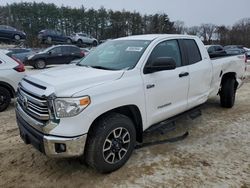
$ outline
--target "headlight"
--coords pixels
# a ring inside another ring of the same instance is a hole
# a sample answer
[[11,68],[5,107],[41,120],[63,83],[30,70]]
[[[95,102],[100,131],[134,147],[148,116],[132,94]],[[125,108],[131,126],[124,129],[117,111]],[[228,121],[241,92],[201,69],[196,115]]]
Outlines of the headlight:
[[77,115],[83,111],[90,103],[90,98],[87,96],[79,98],[58,98],[54,100],[54,106],[56,114],[57,117],[59,118],[72,117]]

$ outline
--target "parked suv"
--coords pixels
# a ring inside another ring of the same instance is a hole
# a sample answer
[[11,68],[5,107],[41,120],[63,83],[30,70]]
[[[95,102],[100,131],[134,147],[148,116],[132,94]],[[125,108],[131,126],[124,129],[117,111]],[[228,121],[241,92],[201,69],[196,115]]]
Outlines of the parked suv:
[[79,45],[86,44],[96,46],[98,45],[98,43],[97,39],[93,38],[93,37],[88,35],[85,33],[75,33],[71,35],[71,37],[72,41],[79,44]]
[[46,65],[59,64],[69,64],[72,60],[84,57],[84,52],[80,50],[80,48],[76,46],[72,45],[57,45],[48,48],[43,51],[40,52],[32,55],[27,58],[24,63],[26,65],[30,65],[38,69],[42,69],[46,67]]
[[62,34],[61,32],[55,30],[51,30],[48,29],[44,30],[43,30],[39,32],[38,37],[39,41],[42,43],[48,43],[50,44],[54,42],[55,43],[66,43],[70,44],[72,41],[70,37]]
[[22,31],[18,30],[15,28],[10,26],[4,25],[0,25],[0,37],[1,39],[16,40],[14,41],[25,40],[26,38],[26,34]]
[[18,84],[25,75],[25,69],[23,64],[17,60],[11,58],[4,53],[9,52],[7,51],[2,51],[1,49],[0,54],[0,112],[4,111],[9,105],[11,101],[11,98],[14,98],[16,93]]

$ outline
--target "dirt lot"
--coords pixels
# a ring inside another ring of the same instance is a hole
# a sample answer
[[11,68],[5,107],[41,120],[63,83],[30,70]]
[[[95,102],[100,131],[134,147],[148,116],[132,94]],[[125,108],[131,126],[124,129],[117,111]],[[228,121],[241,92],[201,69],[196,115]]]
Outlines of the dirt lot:
[[[0,187],[239,187],[243,188],[250,187],[250,77],[246,80],[246,84],[238,91],[235,108],[231,109],[223,109],[219,107],[219,98],[213,98],[206,103],[202,111],[203,115],[193,120],[186,118],[181,119],[177,122],[178,128],[173,134],[178,134],[188,129],[190,134],[185,140],[169,144],[158,145],[136,150],[126,165],[116,172],[106,175],[101,175],[82,164],[76,159],[59,160],[48,158],[37,151],[31,145],[25,145],[20,138],[15,121],[14,104],[6,111],[0,114]],[[168,137],[174,135],[165,135]]]

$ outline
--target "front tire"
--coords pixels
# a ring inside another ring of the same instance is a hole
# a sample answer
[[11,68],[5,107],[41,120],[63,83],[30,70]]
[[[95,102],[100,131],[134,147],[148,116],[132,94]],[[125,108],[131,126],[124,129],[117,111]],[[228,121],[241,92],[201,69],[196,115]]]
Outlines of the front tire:
[[44,69],[46,66],[46,62],[45,61],[40,59],[41,60],[37,60],[34,65],[35,68],[38,69]]
[[97,45],[97,41],[93,41],[93,46],[96,47]]
[[133,123],[130,118],[124,115],[116,113],[111,113],[99,119],[93,126],[94,126],[89,132],[85,150],[85,160],[87,164],[102,173],[108,173],[116,170],[123,166],[127,161],[131,155],[134,149],[136,142],[136,131]]
[[220,94],[220,102],[222,107],[227,108],[232,108],[234,106],[235,100],[236,91],[235,86],[235,79],[233,78],[225,78],[227,79],[223,80],[221,89]]
[[51,37],[47,37],[47,43],[50,44],[52,43],[52,38]]
[[8,108],[9,105],[11,101],[11,95],[10,93],[6,88],[0,87],[0,112],[1,112]]
[[15,36],[14,34],[14,38],[17,42],[18,41],[21,39],[21,36],[17,34]]
[[72,42],[72,40],[71,39],[67,39],[66,42],[67,44],[71,44]]
[[83,41],[80,39],[78,40],[77,41],[78,46],[79,45],[83,45]]

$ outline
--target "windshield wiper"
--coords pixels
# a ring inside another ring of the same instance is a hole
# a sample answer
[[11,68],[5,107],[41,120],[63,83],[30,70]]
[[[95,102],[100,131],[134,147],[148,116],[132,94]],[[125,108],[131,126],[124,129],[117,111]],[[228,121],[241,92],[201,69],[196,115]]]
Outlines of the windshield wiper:
[[91,66],[87,65],[83,65],[79,63],[75,64],[78,66],[80,66],[89,68],[93,68]]
[[118,69],[107,68],[109,67],[97,66],[90,66],[93,68],[105,70],[116,70]]

